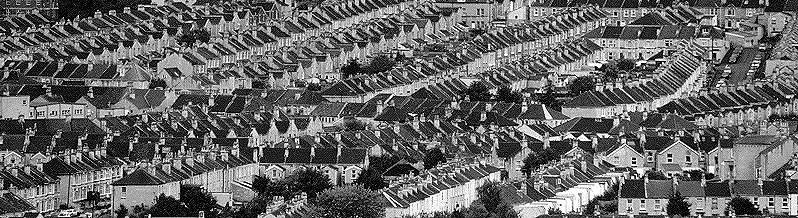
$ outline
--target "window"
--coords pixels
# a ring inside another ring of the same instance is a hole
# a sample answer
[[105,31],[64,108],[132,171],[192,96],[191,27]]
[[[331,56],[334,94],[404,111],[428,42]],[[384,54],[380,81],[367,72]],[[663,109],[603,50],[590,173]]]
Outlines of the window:
[[702,210],[704,206],[703,198],[697,198],[697,208],[700,210]]
[[734,16],[735,14],[735,13],[734,9],[729,9],[725,10],[727,11],[726,15],[729,16]]
[[768,200],[768,207],[774,207],[775,205],[775,201],[774,197],[769,197]]
[[27,105],[27,100],[22,100],[22,105]]
[[76,115],[82,115],[83,114],[83,110],[81,109],[76,109],[75,112]]
[[632,10],[631,12],[630,10],[630,17],[634,17],[632,18],[636,17],[636,11]]
[[640,203],[639,207],[641,211],[642,211],[646,210],[646,206],[645,208],[646,202],[645,202],[646,200],[645,199],[641,199],[640,202]]
[[788,200],[786,199],[782,199],[782,207],[784,208],[788,208]]
[[711,208],[714,209],[718,209],[718,199],[716,198],[712,198],[712,203]]
[[57,116],[57,114],[58,112],[54,110],[52,112],[51,110],[50,116]]
[[126,187],[121,187],[121,198],[124,199],[126,198]]
[[714,156],[714,161],[715,165],[718,165],[719,164],[719,160],[718,156]]
[[633,166],[637,166],[637,159],[636,157],[632,157],[631,160],[631,165]]
[[691,164],[691,159],[692,159],[690,155],[686,155],[685,158],[685,162],[689,164],[690,162]]
[[752,17],[753,15],[753,11],[754,13],[753,9],[752,9],[748,8],[750,9],[746,9],[746,16],[748,17]]
[[669,153],[667,154],[666,155],[666,162],[668,163],[672,163],[673,161],[673,154]]
[[655,203],[654,208],[654,210],[657,211],[661,210],[661,203],[660,201],[662,200],[657,200],[659,199],[655,200],[654,205]]

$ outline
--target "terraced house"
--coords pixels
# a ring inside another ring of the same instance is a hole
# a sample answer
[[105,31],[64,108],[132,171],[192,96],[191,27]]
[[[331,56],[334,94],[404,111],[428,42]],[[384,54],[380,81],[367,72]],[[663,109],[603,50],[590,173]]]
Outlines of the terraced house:
[[642,76],[636,81],[630,81],[624,84],[616,83],[605,86],[601,84],[597,85],[595,91],[584,92],[563,106],[563,114],[572,117],[592,117],[596,118],[611,117],[628,112],[652,110],[666,104],[672,100],[696,90],[697,84],[701,84],[705,75],[706,63],[699,60],[706,51],[694,43],[682,42],[679,47],[684,48],[681,52],[674,54],[671,60],[659,66],[653,73]]
[[656,215],[664,215],[668,196],[678,192],[691,204],[690,212],[692,216],[709,216],[728,215],[727,204],[734,195],[750,199],[758,210],[767,210],[770,214],[792,215],[791,208],[796,206],[789,204],[788,187],[795,187],[794,181],[747,180],[715,181],[690,181],[668,180],[645,180],[626,180],[621,185],[618,212],[622,215],[637,215],[641,214]]
[[410,94],[421,88],[423,83],[447,79],[461,73],[485,72],[504,64],[510,64],[525,57],[534,51],[582,34],[598,26],[598,22],[606,15],[599,9],[587,7],[577,8],[554,15],[547,19],[525,23],[495,31],[488,32],[470,39],[466,43],[462,43],[448,52],[444,55],[437,55],[425,56],[424,64],[400,66],[388,71],[372,76],[360,76],[340,81],[322,92],[323,96],[332,101],[354,102],[359,103],[365,102],[380,93],[391,93]]
[[485,165],[474,163],[458,165],[445,166],[430,170],[429,174],[424,176],[429,178],[426,182],[412,181],[398,181],[399,185],[387,189],[382,192],[383,197],[390,203],[386,210],[386,217],[398,217],[418,215],[422,213],[426,213],[440,211],[452,211],[467,207],[470,203],[477,199],[476,188],[487,182],[494,182],[499,181],[499,170],[489,165]]
[[113,193],[112,208],[116,209],[123,205],[127,207],[135,205],[143,205],[148,206],[155,203],[155,198],[162,194],[179,199],[180,185],[195,185],[203,187],[209,192],[230,192],[230,184],[236,181],[251,183],[253,175],[256,175],[256,164],[252,161],[224,151],[220,153],[201,153],[194,155],[183,153],[182,155],[175,151],[174,158],[161,158],[157,156],[153,159],[153,164],[134,168],[130,173],[112,183]]

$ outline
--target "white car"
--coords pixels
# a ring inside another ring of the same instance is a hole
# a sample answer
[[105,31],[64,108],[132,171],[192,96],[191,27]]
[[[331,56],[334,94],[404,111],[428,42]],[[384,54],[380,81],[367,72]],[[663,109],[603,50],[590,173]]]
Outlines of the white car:
[[74,217],[78,215],[78,212],[74,209],[65,209],[67,210],[62,210],[58,215],[59,218],[65,218]]

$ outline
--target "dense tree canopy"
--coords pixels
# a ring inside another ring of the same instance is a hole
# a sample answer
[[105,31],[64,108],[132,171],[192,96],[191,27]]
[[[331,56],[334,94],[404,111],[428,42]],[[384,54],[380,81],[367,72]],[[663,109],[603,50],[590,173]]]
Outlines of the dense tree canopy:
[[333,188],[320,193],[314,202],[310,205],[310,212],[307,217],[343,217],[360,218],[383,217],[385,214],[385,208],[387,204],[379,192],[370,190],[358,185],[348,185]]
[[361,68],[362,68],[359,62],[355,59],[351,59],[342,67],[341,67],[340,71],[342,75],[343,78],[348,78],[352,76],[360,74],[362,70]]
[[739,197],[739,196],[731,199],[731,200],[728,204],[728,205],[733,212],[737,215],[760,215],[761,213],[749,199],[747,198]]
[[532,170],[536,169],[542,165],[546,164],[556,159],[559,159],[561,153],[550,147],[545,149],[538,152],[531,153],[525,158],[523,160],[522,172],[529,175]]
[[307,193],[309,199],[314,199],[318,193],[331,187],[332,185],[328,176],[316,170],[310,169],[305,169],[296,171],[292,174],[286,178],[290,188],[299,191]]
[[652,170],[654,169],[646,171],[644,176],[651,180],[666,180],[670,179],[662,172],[657,170]]
[[187,216],[188,212],[188,208],[184,204],[173,197],[162,194],[156,198],[156,203],[150,207],[148,212],[154,216],[161,217],[183,217]]
[[369,165],[367,169],[361,172],[355,182],[362,185],[366,188],[373,190],[378,190],[388,186],[383,177],[382,174],[386,172],[389,168],[400,160],[397,156],[373,156],[369,158]]
[[464,94],[469,98],[469,101],[490,101],[492,96],[487,86],[481,82],[472,82],[474,83],[470,84],[468,88],[466,89]]
[[561,111],[561,102],[556,98],[556,94],[553,87],[554,86],[548,85],[544,88],[544,93],[540,94],[537,95],[537,101],[544,105],[545,105],[555,110],[560,111]]
[[672,217],[678,215],[684,217],[686,217],[690,215],[690,208],[691,204],[687,202],[685,198],[678,192],[677,192],[669,198],[666,210],[667,210],[667,214]]
[[523,99],[523,97],[521,93],[516,91],[514,91],[507,86],[503,86],[498,89],[496,97],[496,101],[511,103],[521,103]]
[[210,40],[210,34],[207,30],[203,29],[199,29],[197,30],[193,30],[187,33],[184,33],[178,37],[178,42],[182,43],[185,46],[190,47],[194,46],[197,42],[208,43]]
[[444,163],[446,162],[446,158],[443,153],[439,148],[433,148],[428,150],[427,150],[425,155],[424,158],[424,167],[425,169],[429,169],[433,168],[439,164],[440,163]]
[[343,130],[348,131],[353,131],[366,130],[368,126],[368,124],[360,120],[353,118],[347,118],[345,119],[344,119],[340,126]]
[[187,212],[187,216],[198,216],[199,211],[204,211],[206,217],[215,217],[219,214],[220,209],[215,198],[211,194],[207,192],[202,188],[198,186],[190,185],[182,185],[180,193],[180,201],[183,202],[188,210]]
[[581,76],[583,77],[578,77],[573,81],[572,82],[569,87],[570,91],[571,94],[575,96],[580,94],[583,92],[590,91],[595,89],[595,83],[593,79],[593,78],[586,76]]

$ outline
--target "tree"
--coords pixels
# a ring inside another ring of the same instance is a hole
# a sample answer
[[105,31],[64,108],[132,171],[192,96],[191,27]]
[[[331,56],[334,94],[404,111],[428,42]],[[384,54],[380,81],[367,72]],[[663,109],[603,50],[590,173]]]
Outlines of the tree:
[[487,86],[481,82],[480,81],[476,81],[471,84],[465,91],[465,95],[469,98],[469,101],[489,101],[491,97],[491,95]]
[[165,89],[167,88],[167,84],[165,80],[161,79],[152,79],[151,81],[150,79],[149,89],[155,89],[160,88]]
[[704,177],[704,172],[701,170],[690,170],[682,172],[684,175],[682,177],[683,180],[698,181],[702,180],[702,177]]
[[430,52],[446,52],[446,46],[443,44],[439,43],[435,43],[433,44],[429,44],[425,45],[424,50]]
[[737,197],[732,198],[730,202],[728,203],[728,207],[734,211],[735,215],[760,215],[761,213],[749,199],[737,196]]
[[524,165],[522,167],[522,172],[526,174],[526,175],[530,175],[531,171],[538,168],[540,166],[548,163],[555,159],[559,158],[560,154],[554,148],[549,147],[539,152],[530,153],[523,161]]
[[488,182],[477,188],[478,200],[485,208],[489,212],[497,211],[496,210],[502,202],[501,193],[500,195],[501,189],[500,185],[494,182]]
[[633,70],[636,65],[635,60],[631,59],[619,59],[621,60],[617,60],[616,64],[619,71],[628,71],[626,72]]
[[342,75],[343,78],[348,78],[352,76],[360,74],[362,70],[360,65],[358,61],[354,59],[350,59],[343,67],[341,67],[340,71]]
[[395,60],[387,55],[379,55],[372,58],[368,66],[367,66],[365,70],[364,68],[362,73],[365,74],[371,75],[379,73],[385,72],[392,69],[395,65],[396,64]]
[[354,118],[346,118],[342,123],[342,124],[341,128],[346,131],[353,131],[366,130],[368,125],[364,122]]
[[199,211],[204,211],[206,217],[216,217],[219,211],[219,207],[215,198],[209,193],[205,191],[202,187],[193,185],[182,185],[180,193],[180,201],[183,202],[188,210],[187,216],[198,216]]
[[270,179],[265,177],[256,175],[253,180],[252,186],[253,190],[259,194],[262,194],[267,191],[272,182],[271,181]]
[[551,108],[558,111],[561,111],[561,105],[559,101],[557,100],[555,90],[554,92],[553,86],[549,85],[547,85],[543,94],[539,94],[538,97],[538,102]]
[[149,213],[154,216],[163,217],[183,217],[188,216],[188,210],[185,205],[181,202],[177,200],[173,197],[162,194],[156,198],[156,203],[149,208]]
[[308,83],[306,88],[307,88],[308,91],[321,91],[321,85],[317,83]]
[[684,217],[686,217],[690,215],[690,208],[691,204],[687,202],[683,196],[678,192],[674,193],[676,194],[671,195],[668,201],[667,208],[666,208],[668,216],[674,216],[678,215]]
[[379,192],[370,190],[358,185],[348,185],[333,188],[320,193],[314,202],[311,204],[310,209],[309,217],[353,217],[358,218],[383,217],[385,214],[386,201],[385,203]]
[[400,158],[393,156],[370,156],[369,159],[369,165],[367,169],[361,172],[361,173],[356,180],[356,183],[362,185],[366,188],[373,190],[378,190],[389,186],[384,180],[382,176],[388,169],[395,164],[400,161]]
[[356,180],[355,183],[363,186],[371,190],[378,190],[389,186],[384,180],[381,173],[372,167],[368,167],[366,170],[362,171]]
[[439,148],[434,148],[427,150],[427,151],[424,157],[424,167],[425,169],[429,169],[433,168],[439,164],[440,163],[444,163],[446,162],[446,158],[443,153]]
[[573,81],[572,82],[569,88],[570,92],[573,96],[577,96],[583,92],[590,91],[595,89],[595,83],[591,77],[583,76],[582,77],[578,77]]
[[668,178],[665,174],[660,171],[654,170],[653,169],[646,171],[646,172],[644,176],[651,180],[668,180]]
[[198,41],[200,42],[207,43],[210,41],[210,34],[207,30],[203,29],[200,29],[196,30],[192,30],[186,33],[184,33],[178,37],[178,42],[181,42],[184,46],[191,47]]
[[288,176],[286,179],[289,185],[289,190],[293,190],[300,191],[307,193],[308,199],[315,199],[317,194],[322,191],[331,187],[332,185],[328,176],[318,171],[311,169],[306,169],[302,170],[299,170]]
[[129,211],[128,210],[124,205],[120,205],[120,207],[115,211],[116,217],[117,218],[125,218],[128,214]]
[[604,80],[610,81],[614,81],[618,76],[619,70],[617,62],[612,61],[602,65],[602,67],[598,69],[599,71],[603,72],[604,76]]
[[547,211],[548,215],[560,215],[564,213],[557,207],[551,207],[553,208],[549,208],[548,213]]
[[498,101],[510,103],[521,103],[522,101],[522,97],[521,93],[514,91],[507,86],[503,86],[499,88],[497,92],[496,99]]
[[95,191],[88,191],[86,200],[93,203],[94,207],[96,207],[98,201],[100,201],[100,193]]
[[194,35],[196,40],[201,41],[199,42],[207,43],[210,41],[211,37],[210,33],[205,29],[200,29],[196,30],[192,30],[192,34]]

